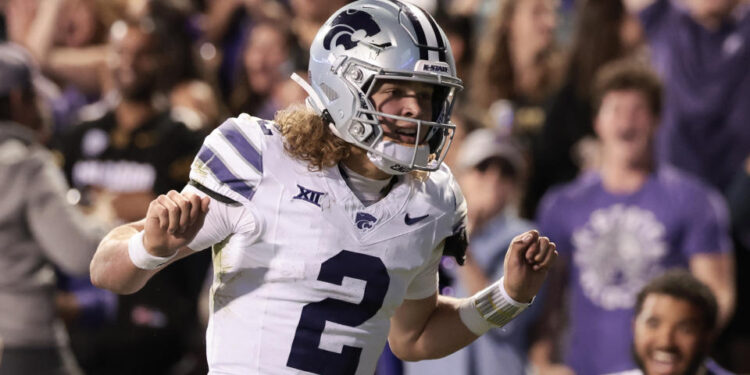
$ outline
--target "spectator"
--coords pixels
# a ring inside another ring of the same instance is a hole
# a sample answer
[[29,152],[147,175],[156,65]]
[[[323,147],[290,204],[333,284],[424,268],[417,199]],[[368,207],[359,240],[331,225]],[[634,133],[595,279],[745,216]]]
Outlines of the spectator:
[[489,109],[494,122],[510,131],[532,137],[540,131],[544,120],[543,105],[558,84],[559,59],[555,46],[555,29],[556,23],[555,0],[508,0],[501,3],[478,47],[471,82],[471,100],[482,109]]
[[217,126],[225,110],[214,90],[208,83],[201,80],[189,80],[178,84],[171,90],[169,99],[172,113],[172,117],[183,123],[191,130],[199,132],[203,134],[207,134]]
[[701,374],[710,375],[729,374],[707,358],[711,345],[717,333],[717,319],[718,311],[717,302],[710,289],[685,270],[672,270],[650,281],[639,293],[636,301],[633,328],[634,342],[632,351],[639,369],[611,375],[696,375]]
[[110,26],[122,13],[122,1],[99,2],[92,0],[54,0],[50,1],[28,0],[9,0],[8,11],[13,14],[10,18],[14,31],[11,36],[12,40],[27,46],[45,74],[51,77],[63,87],[70,85],[86,95],[99,95],[101,91],[101,76],[105,68],[107,32]]
[[214,0],[208,4],[205,22],[202,21],[206,48],[216,52],[212,63],[217,70],[216,76],[219,89],[223,96],[227,99],[235,83],[235,77],[242,67],[242,54],[251,30],[256,21],[263,20],[274,20],[277,26],[288,29],[291,22],[291,12],[286,5],[276,1]]
[[[466,262],[460,269],[451,258],[443,258],[442,265],[447,276],[455,282],[451,285],[442,288],[442,293],[459,297],[472,295],[488,286],[490,281],[503,276],[503,262],[509,245],[515,234],[533,229],[533,224],[518,217],[517,208],[525,173],[524,161],[521,153],[511,140],[499,138],[491,129],[478,129],[468,135],[460,148],[455,169],[459,184],[466,197],[468,217],[467,224],[470,235],[470,244]],[[540,304],[536,302],[524,316],[520,316],[502,329],[490,332],[465,348],[443,359],[405,363],[406,374],[497,374],[500,367],[503,374],[524,374],[526,369],[526,353],[531,324],[536,318]]]
[[249,34],[242,56],[242,65],[238,75],[234,80],[235,85],[229,97],[230,112],[235,116],[244,113],[256,113],[262,118],[273,118],[277,110],[281,108],[272,98],[274,89],[289,78],[295,67],[292,58],[295,43],[291,31],[284,26],[270,20],[256,22]]
[[633,54],[641,44],[641,30],[637,19],[627,12],[621,0],[586,0],[579,4],[573,42],[568,52],[567,73],[561,89],[551,98],[544,125],[539,138],[533,148],[533,169],[522,212],[526,216],[532,216],[536,210],[536,206],[546,190],[552,185],[573,180],[581,169],[582,163],[576,151],[584,137],[593,137],[591,91],[595,73],[606,63]]
[[106,73],[106,43],[109,27],[122,13],[123,5],[121,1],[69,0],[53,0],[49,1],[29,0],[9,0],[8,8],[12,40],[27,47],[43,72],[54,80],[61,89],[61,94],[49,100],[51,105],[54,122],[53,134],[57,135],[61,133],[69,126],[77,121],[76,115],[81,108],[100,99],[103,89],[103,77]]
[[750,116],[750,75],[747,70],[750,65],[750,10],[746,1],[734,0],[696,0],[684,1],[684,8],[669,0],[648,0],[649,5],[639,14],[653,57],[653,63],[666,84],[664,110],[657,148],[661,159],[694,174],[723,191],[740,170],[750,148],[750,130],[746,121]]
[[93,207],[101,200],[111,199],[113,211],[110,221],[128,220],[145,212],[148,203],[156,193],[181,185],[187,177],[192,154],[200,144],[200,139],[183,125],[171,119],[168,109],[157,104],[157,96],[164,93],[166,75],[175,61],[164,57],[162,45],[169,43],[167,28],[149,26],[149,21],[139,23],[127,21],[116,25],[112,43],[112,59],[118,63],[112,67],[111,78],[118,90],[109,95],[110,102],[103,102],[88,110],[93,118],[78,125],[65,135],[61,142],[66,172],[73,185],[82,191],[85,203],[91,203]]
[[[641,0],[632,4],[632,10],[638,10],[638,4],[647,6],[638,12],[653,56],[653,63],[666,83],[665,110],[658,140],[659,158],[700,177],[728,195],[733,178],[741,173],[750,148],[750,129],[747,125],[750,110],[746,103],[750,102],[750,42],[750,4],[745,0],[694,0],[678,2],[666,0]],[[734,345],[744,345],[744,349],[730,349],[732,367],[743,372],[750,371],[750,358],[745,354],[750,346],[750,329],[741,315],[737,315],[730,328],[729,341],[740,340]],[[747,287],[739,283],[739,310],[743,312],[750,308]],[[737,251],[738,268],[744,268],[750,264],[743,251]]]
[[[81,190],[84,203],[89,203],[92,208],[109,214],[108,222],[112,224],[144,215],[149,202],[160,193],[181,186],[187,179],[191,157],[200,144],[200,137],[170,117],[169,109],[158,104],[158,98],[166,93],[174,82],[174,56],[164,56],[174,49],[166,47],[171,41],[169,24],[155,14],[137,21],[127,20],[113,26],[112,58],[117,64],[112,66],[111,77],[118,91],[109,96],[117,98],[111,108],[101,103],[99,115],[71,129],[62,141],[66,172],[74,185]],[[82,327],[72,339],[89,344],[77,346],[81,364],[88,372],[106,374],[164,374],[184,356],[193,337],[199,330],[197,319],[197,298],[208,263],[208,255],[177,264],[175,268],[157,276],[149,286],[138,293],[119,298],[116,323],[103,329],[93,330]],[[161,293],[168,293],[166,300]]]
[[55,266],[71,274],[85,275],[99,239],[92,230],[84,225],[80,213],[67,204],[64,180],[50,153],[35,140],[43,126],[32,82],[36,74],[27,53],[15,45],[4,43],[0,45],[0,156],[0,192],[4,198],[0,201],[0,312],[0,374],[74,374],[67,341],[58,334],[62,324],[55,314]]
[[[567,350],[565,363],[578,374],[600,374],[625,370],[635,367],[629,355],[629,324],[637,293],[648,280],[673,267],[685,267],[713,290],[718,302],[720,328],[731,316],[735,301],[733,256],[728,233],[726,208],[719,195],[696,179],[667,165],[657,165],[653,158],[653,146],[661,105],[661,86],[657,77],[647,68],[631,61],[618,61],[604,67],[596,77],[594,93],[596,114],[594,129],[601,143],[601,165],[598,169],[548,193],[543,200],[538,218],[541,229],[549,233],[561,250],[561,263],[570,272],[561,278],[569,290],[569,339],[564,346]],[[548,370],[554,338],[537,341],[534,349],[547,353],[534,359],[542,372]],[[550,312],[560,312],[562,301],[551,302]],[[550,298],[563,294],[550,291]],[[550,316],[548,322],[559,321]]]

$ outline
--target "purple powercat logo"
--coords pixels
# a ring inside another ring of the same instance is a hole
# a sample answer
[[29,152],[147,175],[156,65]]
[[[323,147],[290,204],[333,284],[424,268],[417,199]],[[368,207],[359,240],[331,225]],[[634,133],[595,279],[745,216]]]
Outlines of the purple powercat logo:
[[372,228],[373,224],[377,223],[377,218],[367,213],[362,212],[358,212],[355,219],[356,225],[358,229],[363,229],[363,230]]
[[357,46],[358,42],[352,39],[352,35],[356,32],[360,30],[364,31],[366,37],[371,37],[379,33],[381,29],[369,13],[362,11],[350,9],[339,14],[331,23],[331,28],[325,36],[323,41],[323,45],[326,50],[330,50],[338,46],[343,46],[346,51]]

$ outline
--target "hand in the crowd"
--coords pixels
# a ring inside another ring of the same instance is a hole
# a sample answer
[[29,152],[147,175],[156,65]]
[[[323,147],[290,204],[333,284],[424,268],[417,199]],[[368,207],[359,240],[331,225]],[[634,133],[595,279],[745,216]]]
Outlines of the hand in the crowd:
[[540,235],[538,231],[532,230],[515,237],[511,243],[505,258],[504,269],[504,286],[509,296],[519,302],[530,302],[540,289],[546,277],[548,271],[557,257],[556,245],[546,237]]
[[191,241],[202,226],[209,206],[210,198],[206,197],[202,198],[194,193],[179,193],[172,190],[165,195],[161,195],[150,203],[146,217],[144,239],[144,246],[149,253],[158,256],[170,256]]

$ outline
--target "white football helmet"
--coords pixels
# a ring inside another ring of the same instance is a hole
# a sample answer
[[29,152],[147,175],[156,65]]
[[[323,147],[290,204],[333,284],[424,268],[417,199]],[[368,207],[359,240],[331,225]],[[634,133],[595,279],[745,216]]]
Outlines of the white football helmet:
[[[457,76],[452,52],[445,34],[430,15],[417,6],[398,1],[360,0],[341,8],[328,19],[317,34],[311,46],[309,66],[310,85],[298,76],[292,76],[310,94],[306,102],[328,121],[334,134],[348,142],[366,150],[371,161],[388,174],[402,174],[414,170],[435,171],[444,159],[453,137],[455,125],[449,122],[456,93],[464,87]],[[431,122],[378,112],[369,98],[379,79],[425,82],[434,86]],[[406,146],[383,140],[383,131],[377,117],[413,122],[417,124],[417,134],[422,134],[421,127],[428,127],[424,141],[417,140],[413,146]]]

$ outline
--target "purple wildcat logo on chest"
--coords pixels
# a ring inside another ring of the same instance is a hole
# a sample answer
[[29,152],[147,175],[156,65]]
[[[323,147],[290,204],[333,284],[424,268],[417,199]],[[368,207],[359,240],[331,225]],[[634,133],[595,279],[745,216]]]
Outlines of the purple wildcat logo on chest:
[[357,228],[364,230],[372,228],[373,224],[377,223],[377,218],[369,214],[362,212],[358,212],[355,219]]

